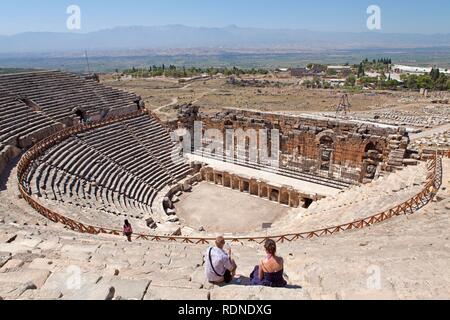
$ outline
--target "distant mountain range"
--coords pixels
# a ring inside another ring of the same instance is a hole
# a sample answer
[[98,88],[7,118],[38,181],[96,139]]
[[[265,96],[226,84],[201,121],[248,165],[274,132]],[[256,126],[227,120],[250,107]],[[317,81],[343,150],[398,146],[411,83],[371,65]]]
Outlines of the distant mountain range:
[[98,51],[143,50],[191,49],[195,48],[240,50],[247,49],[260,50],[264,49],[279,50],[325,50],[329,49],[408,48],[450,47],[450,34],[434,34],[430,35],[418,34],[400,34],[376,32],[353,33],[345,32],[323,32],[304,30],[278,29],[242,28],[235,26],[221,28],[191,27],[180,25],[169,25],[167,26],[144,27],[142,26],[120,27],[87,33],[68,33],[30,32],[7,36],[0,36],[0,54],[73,52],[86,50]]

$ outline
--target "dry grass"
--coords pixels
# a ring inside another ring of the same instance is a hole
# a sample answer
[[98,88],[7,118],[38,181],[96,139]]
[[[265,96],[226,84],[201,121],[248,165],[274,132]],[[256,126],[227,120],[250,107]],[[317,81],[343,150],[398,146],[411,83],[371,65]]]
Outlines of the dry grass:
[[[105,79],[104,83],[111,86],[138,94],[144,99],[148,108],[168,116],[174,115],[173,105],[188,103],[194,103],[202,108],[206,112],[215,112],[225,108],[240,108],[267,111],[288,111],[292,113],[323,112],[333,112],[342,95],[346,91],[335,89],[305,89],[300,86],[297,79],[284,79],[279,81],[289,85],[278,88],[272,87],[246,87],[234,86],[227,83],[226,79],[215,79],[204,81],[198,81],[188,84],[180,84],[174,79],[159,78],[146,80],[139,79],[122,81],[115,81],[111,79]],[[429,104],[429,100],[414,92],[378,91],[365,91],[363,92],[347,92],[354,112],[397,109],[404,110],[416,110],[420,107]],[[271,78],[267,79],[271,81],[277,81]]]

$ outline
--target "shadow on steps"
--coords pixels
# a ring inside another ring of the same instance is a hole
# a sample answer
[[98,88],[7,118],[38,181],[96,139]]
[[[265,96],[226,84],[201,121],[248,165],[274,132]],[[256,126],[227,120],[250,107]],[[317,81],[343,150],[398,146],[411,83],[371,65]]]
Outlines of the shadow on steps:
[[[241,276],[237,275],[229,284],[223,284],[218,286],[221,287],[225,287],[229,285],[243,286],[248,287],[252,287],[251,280],[249,277],[247,277],[240,275]],[[303,289],[301,286],[297,285],[288,284],[287,286],[281,288],[286,289]]]
[[7,184],[13,170],[17,165],[21,158],[23,154],[22,152],[21,154],[12,160],[8,162],[8,163],[2,172],[0,172],[0,191],[4,191],[7,190]]

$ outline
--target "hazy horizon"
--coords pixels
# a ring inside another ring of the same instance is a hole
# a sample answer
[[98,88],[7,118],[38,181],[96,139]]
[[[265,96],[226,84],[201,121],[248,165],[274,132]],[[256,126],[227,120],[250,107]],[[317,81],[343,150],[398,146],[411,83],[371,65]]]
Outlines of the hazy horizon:
[[367,32],[366,22],[368,17],[367,8],[374,4],[381,9],[382,29],[375,32],[392,33],[431,34],[450,33],[450,20],[447,15],[450,10],[450,2],[446,0],[436,0],[429,2],[417,0],[399,0],[395,1],[383,0],[349,0],[344,2],[329,0],[317,2],[293,0],[250,0],[246,1],[232,0],[198,0],[194,1],[174,0],[129,0],[124,2],[101,0],[92,1],[84,0],[63,0],[59,1],[47,0],[36,1],[18,0],[12,2],[1,2],[0,35],[13,35],[25,32],[67,32],[66,21],[68,17],[67,8],[71,5],[77,5],[81,11],[81,30],[75,31],[86,33],[113,28],[117,26],[151,26],[182,25],[195,27],[220,28],[234,25],[244,28],[255,28],[349,32]]
[[[175,24],[153,25],[140,25],[137,24],[133,25],[118,25],[90,31],[72,31],[68,30],[56,31],[25,31],[12,34],[4,34],[0,33],[0,36],[10,37],[30,33],[37,33],[81,34],[90,34],[105,31],[109,31],[119,29],[144,28],[153,28],[176,27],[181,27],[201,29],[225,29],[230,28],[263,30],[280,31],[286,30],[287,31],[301,31],[323,33],[355,34],[373,33],[375,32],[367,30],[357,31],[346,31],[324,30],[316,30],[305,28],[293,28],[263,27],[249,26],[231,25],[217,26],[197,25]],[[396,34],[403,35],[448,35],[450,32],[433,32],[429,33],[411,32],[391,32],[380,30],[374,33],[381,34],[394,35]]]
[[366,56],[375,57],[391,56],[401,61],[414,64],[421,63],[449,66],[450,60],[450,21],[448,17],[450,2],[446,0],[437,0],[427,3],[417,0],[399,0],[394,2],[387,0],[350,0],[343,2],[328,0],[317,2],[294,0],[198,0],[194,1],[176,0],[130,0],[123,2],[102,0],[90,1],[85,0],[37,1],[17,0],[13,2],[3,2],[0,6],[2,15],[0,21],[0,65],[10,67],[27,67],[36,65],[41,67],[78,68],[83,64],[85,51],[92,57],[103,57],[98,62],[98,69],[110,70],[114,65],[127,66],[155,61],[191,65],[206,64],[220,66],[242,65],[250,67],[284,65],[303,65],[306,61],[355,62]]

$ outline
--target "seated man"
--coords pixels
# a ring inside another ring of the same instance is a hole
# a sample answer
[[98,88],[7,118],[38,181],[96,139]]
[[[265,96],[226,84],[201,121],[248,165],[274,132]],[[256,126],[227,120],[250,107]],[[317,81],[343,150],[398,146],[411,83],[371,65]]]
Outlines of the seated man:
[[225,243],[224,237],[220,236],[215,240],[216,247],[209,247],[205,255],[205,266],[206,276],[209,282],[215,284],[230,283],[234,277],[237,267],[235,262],[231,257],[231,249],[228,250],[228,254],[224,249],[223,250]]

